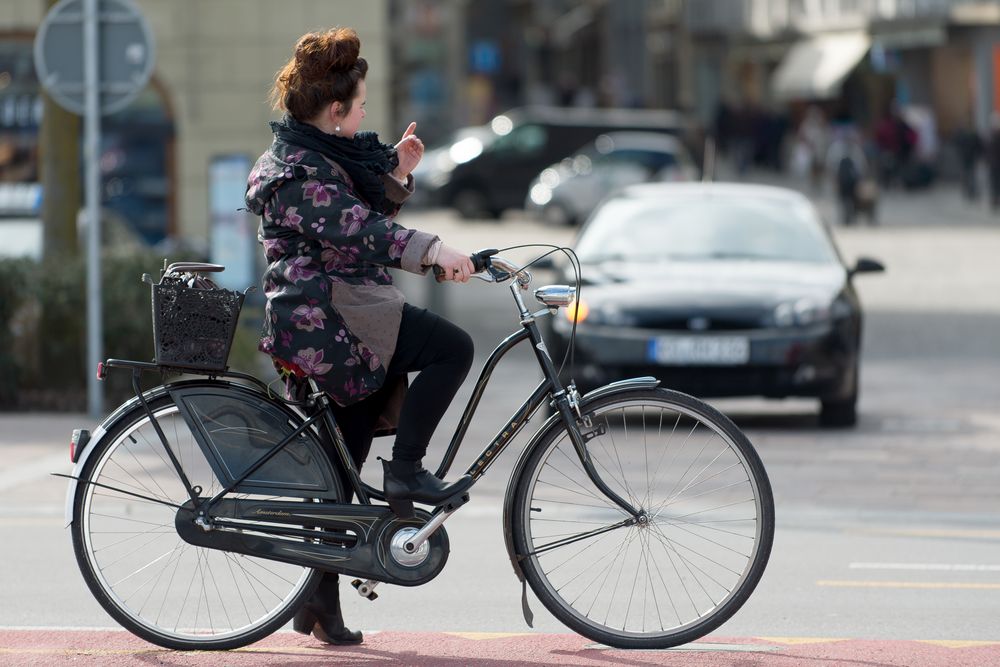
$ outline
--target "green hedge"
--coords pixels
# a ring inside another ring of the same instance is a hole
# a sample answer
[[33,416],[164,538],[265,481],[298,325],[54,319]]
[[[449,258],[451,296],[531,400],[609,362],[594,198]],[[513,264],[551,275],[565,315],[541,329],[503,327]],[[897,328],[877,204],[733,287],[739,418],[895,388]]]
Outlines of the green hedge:
[[[19,259],[0,259],[0,410],[85,410],[87,375],[96,369],[86,368],[86,267],[81,259],[49,264]],[[154,356],[149,285],[140,280],[144,272],[157,277],[164,259],[149,252],[117,252],[107,249],[102,259],[103,357],[151,361]],[[263,308],[250,301],[244,306],[230,358],[231,369],[260,374],[265,356],[255,351]],[[105,383],[106,408],[110,408],[132,395],[130,373],[110,372]],[[146,386],[158,381],[156,377],[147,374],[145,381]],[[171,257],[170,261],[180,261],[184,257]]]

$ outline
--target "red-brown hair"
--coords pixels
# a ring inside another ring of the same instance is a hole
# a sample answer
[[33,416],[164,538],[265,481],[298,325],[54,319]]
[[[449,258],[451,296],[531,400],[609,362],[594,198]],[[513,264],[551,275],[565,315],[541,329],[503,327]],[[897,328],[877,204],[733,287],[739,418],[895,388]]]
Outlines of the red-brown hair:
[[323,32],[307,33],[298,40],[293,57],[278,71],[270,96],[274,109],[287,111],[297,121],[304,122],[314,119],[329,103],[340,102],[344,107],[344,113],[349,112],[359,81],[365,77],[368,67],[366,60],[360,57],[360,40],[355,30],[348,28],[333,28]]

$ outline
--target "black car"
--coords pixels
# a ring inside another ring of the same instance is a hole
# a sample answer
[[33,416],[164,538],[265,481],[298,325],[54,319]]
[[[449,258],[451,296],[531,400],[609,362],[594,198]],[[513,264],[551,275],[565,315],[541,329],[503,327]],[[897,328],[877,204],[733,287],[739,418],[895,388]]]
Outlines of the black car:
[[660,378],[665,386],[701,396],[818,397],[821,405],[820,420],[824,425],[847,426],[855,424],[863,311],[851,282],[857,273],[885,270],[878,261],[862,258],[850,269],[843,264],[829,232],[809,200],[795,191],[766,186],[711,183],[632,185],[599,205],[581,231],[575,247],[582,265],[583,284],[578,305],[560,311],[552,321],[548,344],[557,362],[567,347],[574,312],[577,318],[574,380],[581,392],[619,378],[650,374]]
[[532,180],[545,168],[578,150],[601,134],[611,131],[640,131],[665,133],[683,138],[687,132],[686,118],[676,111],[641,109],[604,109],[537,107],[526,107],[511,110],[494,118],[490,123],[488,136],[464,137],[453,144],[445,157],[428,169],[433,172],[422,183],[431,204],[455,208],[464,218],[499,217],[505,209],[523,207]]

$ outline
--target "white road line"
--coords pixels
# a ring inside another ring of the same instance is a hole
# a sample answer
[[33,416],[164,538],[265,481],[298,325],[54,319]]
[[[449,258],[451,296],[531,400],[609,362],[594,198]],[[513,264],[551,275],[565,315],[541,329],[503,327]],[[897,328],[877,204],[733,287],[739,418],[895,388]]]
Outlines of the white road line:
[[51,472],[68,473],[72,467],[67,451],[58,455],[52,455],[21,465],[0,472],[0,491],[5,491],[26,483],[46,478]]
[[1000,572],[1000,564],[959,564],[937,563],[886,563],[864,562],[849,563],[849,569],[866,570],[899,570],[922,571],[945,571],[968,572]]

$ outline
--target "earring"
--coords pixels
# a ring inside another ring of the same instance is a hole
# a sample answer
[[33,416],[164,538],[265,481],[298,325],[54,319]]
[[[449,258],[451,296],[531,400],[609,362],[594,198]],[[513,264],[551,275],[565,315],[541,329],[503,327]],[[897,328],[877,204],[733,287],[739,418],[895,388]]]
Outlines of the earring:
[[340,125],[336,125],[334,129],[336,130],[334,131],[338,133],[342,130],[341,129]]

